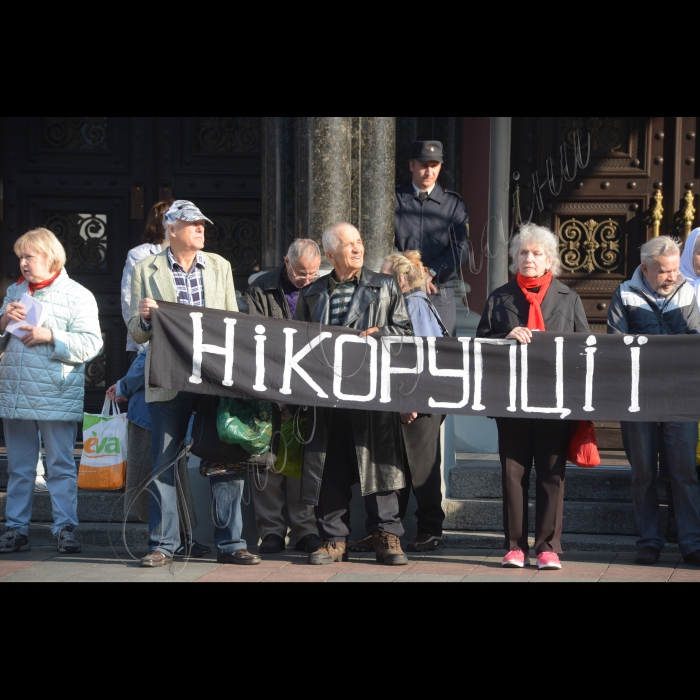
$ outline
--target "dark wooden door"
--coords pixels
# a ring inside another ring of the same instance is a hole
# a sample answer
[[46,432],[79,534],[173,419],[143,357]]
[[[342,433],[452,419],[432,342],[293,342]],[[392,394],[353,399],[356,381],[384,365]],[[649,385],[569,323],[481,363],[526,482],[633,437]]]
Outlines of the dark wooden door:
[[[699,187],[697,117],[515,117],[513,129],[513,171],[517,175],[512,187],[518,191],[522,216],[547,226],[559,236],[561,260],[564,268],[562,280],[581,295],[593,333],[607,333],[607,316],[612,296],[622,281],[630,278],[640,263],[640,246],[655,235],[669,234],[682,238],[689,233],[696,220],[696,200]],[[615,424],[598,425],[602,447],[621,448],[619,429]],[[578,134],[581,144],[579,164],[575,164]],[[562,177],[562,162],[568,165],[568,177]]]
[[207,249],[225,256],[233,264],[238,289],[245,290],[249,274],[261,269],[261,117],[95,117],[0,117],[0,178],[4,189],[0,213],[2,293],[19,277],[18,263],[13,251],[14,241],[27,230],[42,226],[51,229],[60,239],[67,250],[69,275],[96,294],[106,349],[87,368],[86,411],[100,411],[106,390],[127,372],[126,327],[121,315],[120,292],[123,269],[128,251],[140,243],[148,210],[158,198],[169,197],[194,200],[215,223],[207,232]]

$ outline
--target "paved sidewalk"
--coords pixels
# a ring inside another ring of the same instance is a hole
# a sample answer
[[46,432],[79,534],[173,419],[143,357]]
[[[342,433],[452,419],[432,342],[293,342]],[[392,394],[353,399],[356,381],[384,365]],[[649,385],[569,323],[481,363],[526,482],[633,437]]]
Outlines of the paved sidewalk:
[[551,583],[574,582],[598,583],[611,582],[700,582],[700,569],[686,566],[678,555],[664,555],[659,566],[647,568],[636,566],[633,554],[610,554],[568,553],[563,560],[565,568],[562,572],[538,572],[533,567],[523,570],[504,570],[501,566],[503,552],[446,550],[430,555],[410,555],[411,564],[407,567],[393,569],[378,565],[371,555],[353,555],[351,563],[322,567],[305,566],[306,557],[292,552],[275,557],[266,557],[262,565],[255,567],[220,566],[212,558],[187,563],[178,561],[172,569],[142,570],[125,553],[87,547],[80,556],[59,556],[53,549],[38,549],[29,553],[0,557],[0,582],[83,582],[264,583],[434,583]]

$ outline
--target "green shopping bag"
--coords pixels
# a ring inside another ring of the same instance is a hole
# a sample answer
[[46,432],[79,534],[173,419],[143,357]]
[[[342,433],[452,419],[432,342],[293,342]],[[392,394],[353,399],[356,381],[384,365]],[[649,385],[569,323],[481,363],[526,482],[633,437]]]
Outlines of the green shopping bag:
[[304,443],[306,435],[307,419],[303,418],[299,420],[293,418],[283,423],[281,430],[281,438],[277,466],[279,473],[287,477],[299,480],[302,478],[305,450],[305,445]]
[[219,437],[224,443],[241,446],[248,453],[256,456],[266,454],[270,450],[273,434],[273,408],[271,403],[263,401],[231,398],[222,398],[217,413],[217,426]]

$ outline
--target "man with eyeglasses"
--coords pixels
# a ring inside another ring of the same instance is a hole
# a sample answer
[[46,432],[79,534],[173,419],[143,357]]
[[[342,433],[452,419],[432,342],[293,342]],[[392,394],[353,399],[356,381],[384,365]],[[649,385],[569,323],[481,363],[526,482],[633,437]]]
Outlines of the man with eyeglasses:
[[[252,488],[258,530],[262,543],[260,549],[260,554],[275,555],[285,550],[288,530],[291,527],[291,538],[296,544],[296,550],[303,553],[315,553],[321,545],[313,507],[300,503],[301,481],[287,478],[270,470],[262,479],[263,490]],[[313,240],[299,239],[292,244],[282,266],[278,269],[260,276],[251,285],[247,291],[246,298],[250,315],[285,320],[293,320],[301,290],[318,279],[321,262],[320,248]],[[284,515],[285,505],[289,516],[289,524]]]

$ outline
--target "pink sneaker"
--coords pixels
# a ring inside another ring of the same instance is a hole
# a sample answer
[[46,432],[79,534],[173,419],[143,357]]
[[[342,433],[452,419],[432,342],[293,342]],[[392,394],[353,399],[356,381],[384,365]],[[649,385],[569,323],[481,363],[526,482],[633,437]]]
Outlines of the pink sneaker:
[[529,557],[521,550],[514,550],[506,556],[503,562],[503,568],[522,569],[530,565]]
[[557,554],[549,552],[538,555],[537,564],[539,571],[553,571],[562,569],[562,565]]

